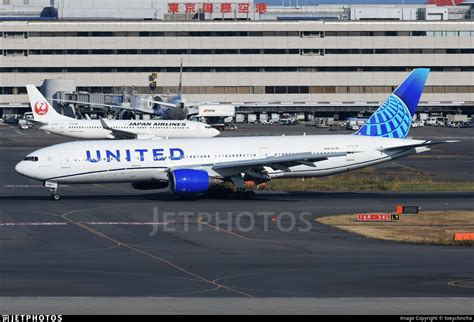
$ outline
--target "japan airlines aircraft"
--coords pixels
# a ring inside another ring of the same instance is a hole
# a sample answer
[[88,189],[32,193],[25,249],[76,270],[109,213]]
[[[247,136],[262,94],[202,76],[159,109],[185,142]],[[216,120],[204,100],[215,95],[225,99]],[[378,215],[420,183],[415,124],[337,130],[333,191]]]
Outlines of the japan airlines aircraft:
[[78,120],[59,114],[48,102],[35,86],[31,85],[27,85],[27,90],[34,118],[31,122],[42,130],[53,133],[75,138],[88,139],[142,139],[165,138],[213,137],[218,135],[219,131],[206,124],[199,122],[181,120],[177,121],[167,120]]
[[278,136],[242,137],[223,137],[207,139],[142,140],[108,141],[89,141],[65,143],[44,148],[33,152],[15,166],[16,171],[27,177],[42,181],[51,191],[53,200],[59,199],[57,192],[58,184],[111,183],[121,182],[131,183],[134,189],[156,189],[169,187],[170,192],[177,194],[197,194],[209,192],[230,186],[239,197],[254,198],[256,194],[245,190],[245,180],[260,183],[279,178],[305,178],[331,175],[386,162],[429,150],[431,145],[452,141],[406,140],[429,70],[424,68],[414,70],[366,122],[361,129],[352,135]]

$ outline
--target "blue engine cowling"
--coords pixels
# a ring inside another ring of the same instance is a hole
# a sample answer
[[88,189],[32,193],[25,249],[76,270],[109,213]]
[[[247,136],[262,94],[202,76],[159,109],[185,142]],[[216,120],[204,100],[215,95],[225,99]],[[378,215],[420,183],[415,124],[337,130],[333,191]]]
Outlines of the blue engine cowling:
[[169,177],[170,187],[171,192],[175,193],[184,194],[191,193],[206,193],[209,189],[210,183],[210,179],[208,174],[206,170],[183,169],[178,169],[171,172]]

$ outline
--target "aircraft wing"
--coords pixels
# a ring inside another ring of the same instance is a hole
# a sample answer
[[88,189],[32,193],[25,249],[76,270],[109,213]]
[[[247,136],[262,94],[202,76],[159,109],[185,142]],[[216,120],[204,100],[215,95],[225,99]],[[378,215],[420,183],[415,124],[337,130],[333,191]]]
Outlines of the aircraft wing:
[[449,143],[453,143],[460,142],[459,140],[454,140],[434,141],[427,140],[421,143],[399,146],[384,148],[376,149],[382,152],[398,151],[412,149],[419,147],[424,147],[441,144]]
[[137,108],[125,106],[117,105],[105,104],[89,102],[85,102],[70,100],[56,99],[52,99],[51,97],[51,100],[55,101],[73,103],[78,104],[91,105],[96,106],[113,108],[123,110],[127,110],[144,113],[145,114],[155,114],[153,110],[151,109],[147,109]]
[[336,152],[316,154],[314,153],[308,152],[306,153],[300,153],[274,157],[274,156],[258,159],[237,161],[233,162],[223,162],[214,164],[211,168],[217,172],[227,172],[240,173],[253,168],[258,168],[269,167],[275,170],[286,170],[290,167],[300,165],[305,165],[313,167],[317,166],[313,163],[327,160],[333,157],[345,156],[347,152]]
[[112,135],[117,139],[135,139],[137,138],[137,134],[136,133],[120,130],[114,129],[109,126],[103,118],[100,118],[100,121],[103,128],[107,130],[111,131]]

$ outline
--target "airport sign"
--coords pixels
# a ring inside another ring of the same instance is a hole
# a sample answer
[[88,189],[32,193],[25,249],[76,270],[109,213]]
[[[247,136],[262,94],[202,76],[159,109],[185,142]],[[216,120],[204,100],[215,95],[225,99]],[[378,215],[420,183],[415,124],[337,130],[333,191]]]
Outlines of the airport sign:
[[358,214],[357,217],[357,221],[362,222],[380,222],[395,221],[399,220],[399,215],[395,214],[383,213],[373,213],[371,214]]
[[219,12],[223,14],[236,12],[242,14],[254,13],[263,14],[267,12],[267,4],[262,2],[252,5],[249,3],[237,3],[225,2],[217,4],[211,3],[191,3],[168,3],[168,13],[174,14],[177,13],[184,13],[188,14],[199,13],[219,13]]

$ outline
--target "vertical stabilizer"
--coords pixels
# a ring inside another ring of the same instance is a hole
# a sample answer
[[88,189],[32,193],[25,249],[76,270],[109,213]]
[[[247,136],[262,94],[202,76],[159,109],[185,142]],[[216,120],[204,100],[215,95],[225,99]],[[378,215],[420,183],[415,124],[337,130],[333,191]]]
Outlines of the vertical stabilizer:
[[34,120],[44,122],[46,123],[50,121],[61,120],[70,120],[71,118],[58,113],[45,98],[34,85],[26,85],[29,100],[33,114]]
[[415,113],[427,79],[430,70],[427,68],[416,68],[409,75],[396,89],[359,130],[353,135],[374,136],[397,138],[405,138],[408,134],[411,126],[412,118]]

